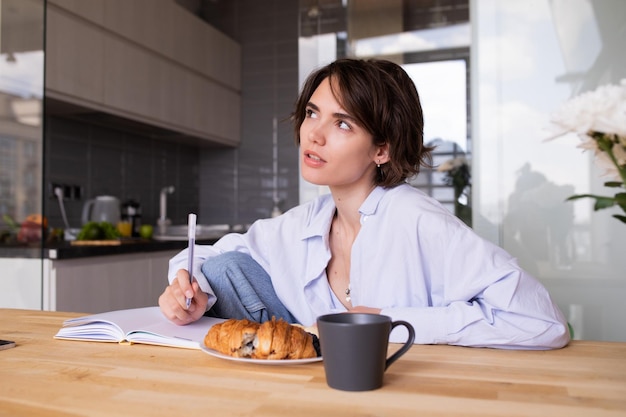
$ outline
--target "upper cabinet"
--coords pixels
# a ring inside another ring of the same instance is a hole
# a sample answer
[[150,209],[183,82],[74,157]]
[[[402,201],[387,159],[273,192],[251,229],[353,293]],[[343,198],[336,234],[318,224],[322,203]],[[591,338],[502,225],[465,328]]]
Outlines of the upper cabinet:
[[79,0],[48,0],[47,18],[46,77],[46,93],[49,97],[197,137],[218,144],[236,146],[240,140],[240,100],[241,48],[237,43],[179,6],[173,0],[94,0],[87,2]]

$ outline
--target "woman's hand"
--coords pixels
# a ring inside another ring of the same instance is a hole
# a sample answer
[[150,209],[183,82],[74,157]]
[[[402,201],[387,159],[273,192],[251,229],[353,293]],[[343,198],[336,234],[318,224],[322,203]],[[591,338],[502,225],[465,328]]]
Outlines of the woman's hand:
[[[188,324],[197,320],[205,313],[208,302],[208,295],[201,290],[194,278],[193,284],[190,283],[188,270],[179,269],[176,277],[172,282],[159,297],[159,305],[164,315],[170,320],[178,325],[183,325]],[[187,309],[187,298],[191,298],[191,304]]]

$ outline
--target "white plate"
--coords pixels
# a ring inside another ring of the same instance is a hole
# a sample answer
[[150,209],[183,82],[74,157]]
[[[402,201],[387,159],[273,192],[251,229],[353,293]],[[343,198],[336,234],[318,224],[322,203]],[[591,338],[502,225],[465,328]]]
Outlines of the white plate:
[[212,356],[223,359],[237,362],[252,363],[266,365],[293,365],[304,364],[322,361],[322,357],[309,358],[303,359],[290,359],[278,360],[243,358],[233,357],[216,351],[207,347],[201,342],[201,349],[206,353]]

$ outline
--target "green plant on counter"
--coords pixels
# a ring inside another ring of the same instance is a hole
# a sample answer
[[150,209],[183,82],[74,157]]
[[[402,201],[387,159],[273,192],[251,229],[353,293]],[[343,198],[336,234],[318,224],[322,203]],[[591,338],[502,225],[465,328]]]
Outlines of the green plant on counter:
[[87,222],[81,229],[78,234],[76,238],[78,240],[110,240],[119,239],[121,236],[118,230],[111,223],[107,222]]

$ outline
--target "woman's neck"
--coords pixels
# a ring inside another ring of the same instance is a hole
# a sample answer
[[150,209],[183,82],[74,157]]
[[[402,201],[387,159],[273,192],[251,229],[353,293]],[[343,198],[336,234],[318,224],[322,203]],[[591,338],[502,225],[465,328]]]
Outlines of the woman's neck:
[[363,203],[375,187],[375,185],[372,185],[368,188],[356,189],[352,188],[348,189],[343,189],[331,188],[331,192],[336,208],[335,221],[339,221],[350,235],[356,236],[360,228],[360,216],[359,209]]

